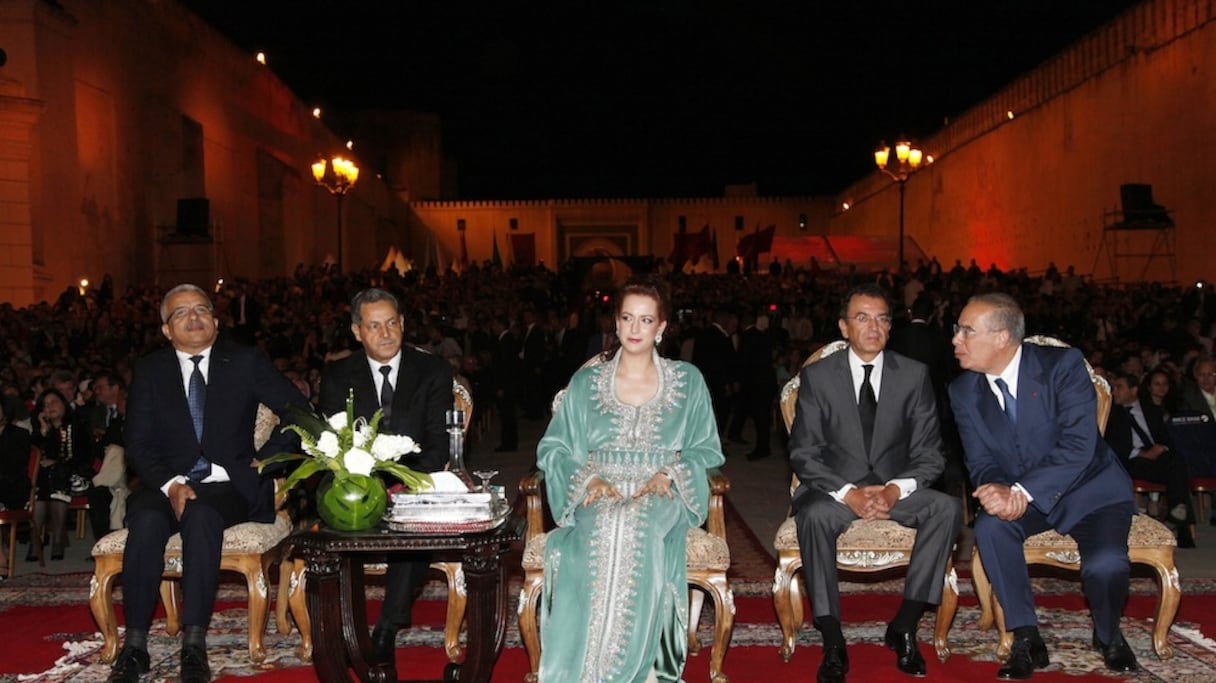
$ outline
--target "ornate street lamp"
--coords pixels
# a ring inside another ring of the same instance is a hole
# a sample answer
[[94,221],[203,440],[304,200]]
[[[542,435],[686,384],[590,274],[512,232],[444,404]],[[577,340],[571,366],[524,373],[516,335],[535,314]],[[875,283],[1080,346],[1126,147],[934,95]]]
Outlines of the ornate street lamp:
[[317,184],[325,188],[328,192],[337,197],[337,268],[340,273],[343,265],[343,198],[358,179],[359,169],[353,162],[340,156],[335,156],[330,160],[320,159],[312,165],[312,172]]
[[904,255],[904,213],[905,185],[909,177],[923,166],[932,163],[934,157],[925,155],[922,150],[916,147],[908,140],[902,139],[895,144],[895,159],[890,158],[891,148],[883,142],[874,150],[874,157],[877,169],[898,183],[899,187],[899,231],[897,272],[902,271],[905,262]]

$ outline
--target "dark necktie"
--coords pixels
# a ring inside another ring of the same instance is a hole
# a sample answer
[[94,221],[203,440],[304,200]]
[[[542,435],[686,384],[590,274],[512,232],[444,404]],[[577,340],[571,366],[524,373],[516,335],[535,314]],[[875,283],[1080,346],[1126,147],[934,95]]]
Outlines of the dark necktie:
[[380,400],[381,408],[384,420],[388,420],[391,416],[394,393],[394,388],[389,378],[392,368],[390,365],[382,365],[379,370],[383,377],[380,395]]
[[1147,448],[1153,445],[1154,441],[1150,435],[1146,433],[1139,423],[1134,412],[1132,410],[1131,406],[1122,406],[1127,413],[1132,429],[1139,438],[1141,442],[1141,448]]
[[877,405],[876,396],[871,381],[871,374],[874,366],[870,364],[863,364],[864,376],[860,389],[858,406],[867,454],[870,449]]
[[1017,422],[1017,404],[1016,400],[1012,395],[1006,382],[1000,378],[996,378],[995,383],[1001,391],[1004,398],[1005,413],[1012,426],[1016,426]]
[[[204,408],[206,400],[206,383],[201,372],[199,365],[204,356],[196,355],[189,358],[194,364],[194,368],[189,380],[187,399],[196,437],[201,447],[204,422]],[[211,463],[201,454],[187,475],[191,481],[200,482],[211,474]]]

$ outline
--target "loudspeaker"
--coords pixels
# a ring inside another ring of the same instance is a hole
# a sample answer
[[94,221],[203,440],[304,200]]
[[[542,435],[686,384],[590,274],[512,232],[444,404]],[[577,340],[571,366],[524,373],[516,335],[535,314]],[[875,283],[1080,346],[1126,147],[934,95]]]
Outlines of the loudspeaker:
[[744,228],[744,217],[738,214],[735,218],[735,231],[742,231]]
[[209,199],[205,197],[181,198],[177,203],[176,233],[180,235],[205,236],[209,234]]
[[685,232],[687,227],[687,223],[686,216],[680,215],[678,218],[678,230],[681,232]]

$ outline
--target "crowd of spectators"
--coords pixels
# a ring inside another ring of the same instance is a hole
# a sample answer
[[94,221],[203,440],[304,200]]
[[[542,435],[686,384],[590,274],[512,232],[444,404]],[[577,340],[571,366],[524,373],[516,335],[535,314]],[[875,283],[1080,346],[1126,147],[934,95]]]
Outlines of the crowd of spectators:
[[[698,336],[715,329],[748,350],[750,365],[767,353],[776,384],[789,379],[813,349],[839,336],[837,317],[841,296],[859,281],[876,281],[889,291],[897,315],[896,332],[912,320],[912,312],[940,338],[942,351],[934,377],[943,384],[958,372],[948,349],[952,326],[969,295],[991,291],[1008,292],[1024,306],[1028,333],[1050,334],[1081,348],[1098,372],[1126,372],[1144,380],[1142,394],[1162,403],[1167,411],[1180,406],[1184,396],[1202,396],[1194,366],[1211,353],[1216,299],[1203,283],[1181,286],[1154,283],[1104,284],[1050,264],[1043,272],[983,270],[974,261],[944,269],[934,258],[898,274],[778,263],[751,273],[687,274],[656,260],[671,286],[674,312],[659,352],[695,362]],[[405,340],[447,358],[473,387],[476,406],[502,406],[503,395],[517,399],[523,418],[543,419],[551,397],[585,359],[612,346],[611,289],[627,275],[624,263],[574,260],[554,271],[544,267],[503,269],[487,262],[458,273],[368,271],[340,274],[322,267],[298,266],[292,276],[208,285],[224,335],[258,345],[311,401],[317,398],[322,366],[356,347],[350,328],[349,297],[368,285],[393,291],[404,304]],[[93,396],[93,383],[104,376],[107,388],[128,386],[134,360],[165,342],[158,311],[163,290],[179,283],[133,285],[117,292],[108,276],[100,286],[82,291],[71,286],[55,300],[22,308],[0,303],[0,394],[6,422],[37,430],[48,389],[59,392],[97,448],[74,447],[75,473],[100,469],[112,409]],[[746,387],[733,359],[721,374],[723,399],[719,421],[727,438],[740,439],[748,391],[771,402],[777,394]],[[3,458],[26,461],[29,454],[5,453]],[[516,448],[504,432],[502,447]]]

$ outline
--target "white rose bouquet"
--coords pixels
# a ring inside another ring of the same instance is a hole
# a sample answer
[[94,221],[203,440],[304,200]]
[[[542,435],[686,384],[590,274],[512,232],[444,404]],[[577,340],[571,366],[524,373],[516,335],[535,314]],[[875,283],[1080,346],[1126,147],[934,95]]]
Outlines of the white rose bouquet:
[[370,421],[363,418],[354,419],[353,391],[348,397],[345,411],[333,414],[324,420],[312,414],[301,412],[294,423],[284,427],[284,431],[293,431],[300,437],[304,453],[279,453],[260,462],[259,471],[268,465],[299,460],[305,461],[284,480],[283,488],[289,488],[321,471],[331,471],[337,479],[355,475],[366,477],[377,471],[385,472],[398,479],[408,488],[414,491],[431,488],[432,482],[429,474],[419,472],[397,462],[400,456],[421,451],[420,446],[409,436],[377,433],[383,413],[378,409]]

